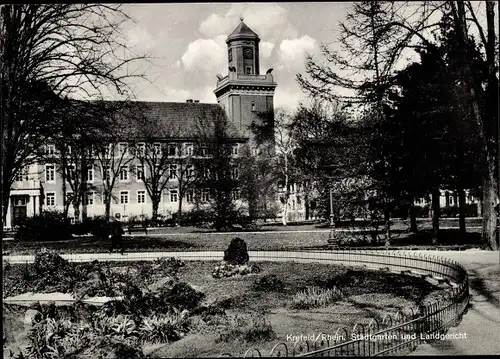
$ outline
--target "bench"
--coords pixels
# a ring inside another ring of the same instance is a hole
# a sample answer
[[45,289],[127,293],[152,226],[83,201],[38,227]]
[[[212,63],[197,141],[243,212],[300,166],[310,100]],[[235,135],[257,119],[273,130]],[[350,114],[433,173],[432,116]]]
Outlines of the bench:
[[128,234],[131,235],[133,231],[134,232],[145,232],[146,236],[148,234],[147,229],[147,228],[146,224],[138,224],[134,225],[128,226]]

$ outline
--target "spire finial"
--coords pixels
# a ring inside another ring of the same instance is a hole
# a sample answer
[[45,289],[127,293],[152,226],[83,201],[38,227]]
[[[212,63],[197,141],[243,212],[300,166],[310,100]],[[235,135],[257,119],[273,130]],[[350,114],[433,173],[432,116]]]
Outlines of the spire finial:
[[243,23],[244,18],[242,17],[240,17],[240,21],[242,21]]

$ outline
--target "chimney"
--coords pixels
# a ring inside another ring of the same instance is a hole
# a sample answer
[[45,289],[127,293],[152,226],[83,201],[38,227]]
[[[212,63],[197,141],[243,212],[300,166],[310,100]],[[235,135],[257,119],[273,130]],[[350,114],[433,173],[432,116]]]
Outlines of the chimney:
[[193,100],[191,99],[186,100],[187,103],[193,103]]
[[199,100],[194,100],[194,103],[199,103]]

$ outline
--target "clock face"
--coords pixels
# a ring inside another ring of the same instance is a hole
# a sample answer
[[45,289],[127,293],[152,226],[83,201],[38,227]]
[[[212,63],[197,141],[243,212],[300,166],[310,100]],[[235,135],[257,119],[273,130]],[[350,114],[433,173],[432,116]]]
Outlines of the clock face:
[[229,49],[228,54],[228,61],[231,62],[232,60],[232,49]]
[[243,54],[245,59],[252,59],[253,57],[253,53],[252,48],[245,48]]

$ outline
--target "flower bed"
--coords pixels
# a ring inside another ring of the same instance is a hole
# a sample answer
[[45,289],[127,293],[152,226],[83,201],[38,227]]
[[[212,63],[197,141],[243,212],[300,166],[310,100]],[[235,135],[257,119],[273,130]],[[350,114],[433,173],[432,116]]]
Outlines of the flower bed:
[[[217,356],[222,352],[229,352],[234,355],[243,354],[245,348],[256,343],[265,348],[284,338],[292,331],[322,331],[333,326],[350,326],[353,321],[367,322],[375,315],[382,316],[403,307],[418,308],[419,303],[427,296],[438,292],[435,287],[419,278],[316,263],[302,264],[289,262],[273,263],[257,263],[260,273],[213,278],[214,262],[185,262],[172,258],[154,262],[92,263],[80,264],[68,263],[52,253],[42,252],[33,265],[13,265],[5,271],[4,289],[15,294],[35,288],[44,292],[54,290],[79,294],[82,299],[95,294],[118,294],[124,297],[123,301],[111,301],[96,309],[82,304],[56,308],[52,305],[34,306],[33,324],[29,331],[23,325],[27,308],[4,305],[6,333],[10,333],[6,341],[7,348],[15,351],[21,349],[35,359],[35,352],[56,350],[53,355],[60,356],[78,352],[77,358],[92,358],[105,354],[142,356],[146,354],[159,357],[208,355]],[[58,270],[60,283],[46,279],[50,270]],[[27,275],[19,281],[19,274],[25,271]],[[340,295],[332,288],[338,288]]]

